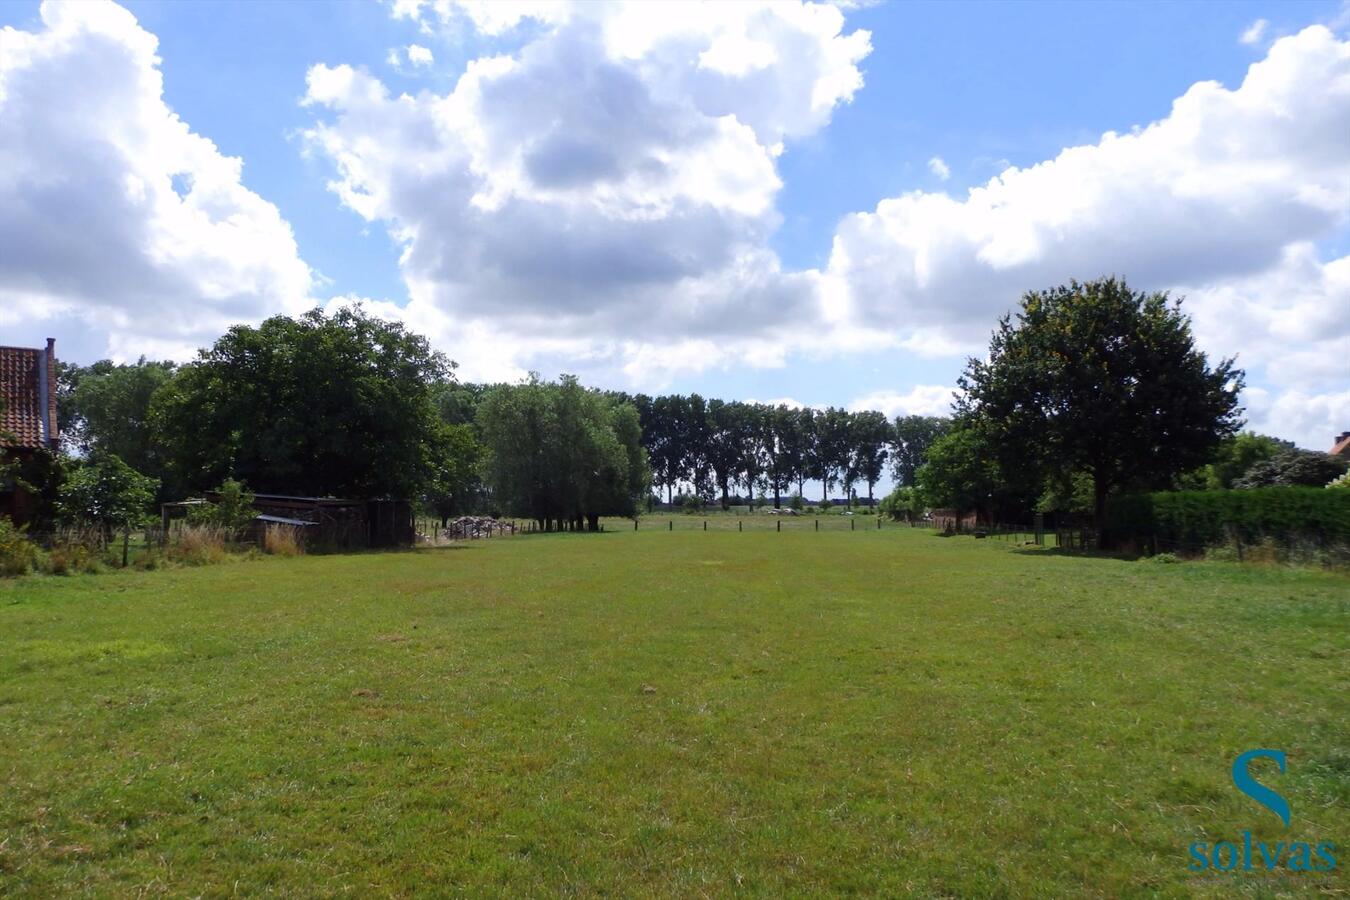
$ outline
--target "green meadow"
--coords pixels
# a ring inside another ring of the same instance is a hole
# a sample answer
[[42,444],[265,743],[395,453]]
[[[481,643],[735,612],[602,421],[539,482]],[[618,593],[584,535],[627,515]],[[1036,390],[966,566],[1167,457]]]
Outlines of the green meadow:
[[[877,894],[896,896],[1276,896],[1350,891],[1350,581],[1344,574],[1290,568],[1085,558],[904,529],[665,530],[661,521],[636,533],[529,535],[412,552],[251,560],[197,568],[0,582],[0,895],[330,895],[678,896]],[[1332,841],[1340,864],[1334,872],[1188,870],[1190,843],[1240,840],[1246,830],[1259,842]],[[1290,826],[1233,787],[1229,768],[1237,754],[1258,746],[1287,752],[1288,771],[1254,764],[1252,774],[1289,800]]]

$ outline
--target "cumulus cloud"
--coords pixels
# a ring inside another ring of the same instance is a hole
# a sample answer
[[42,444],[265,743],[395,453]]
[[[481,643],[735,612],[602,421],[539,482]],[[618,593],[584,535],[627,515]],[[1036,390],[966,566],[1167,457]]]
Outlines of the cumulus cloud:
[[1113,273],[1126,276],[1135,288],[1170,289],[1187,295],[1203,346],[1214,355],[1234,354],[1278,388],[1303,389],[1339,378],[1344,385],[1345,342],[1350,334],[1350,291],[1346,290],[1345,260],[1320,262],[1314,244],[1345,231],[1350,212],[1350,160],[1345,141],[1350,131],[1350,42],[1340,41],[1326,27],[1316,26],[1277,41],[1234,90],[1213,82],[1198,83],[1175,101],[1168,117],[1128,133],[1106,133],[1097,144],[1068,148],[1053,159],[1028,168],[1010,168],[960,197],[917,191],[881,201],[874,211],[850,215],[839,224],[824,280],[837,315],[898,332],[910,342],[921,336],[955,343],[984,341],[994,321],[1026,290]]
[[928,170],[940,180],[945,181],[949,179],[951,174],[950,168],[941,157],[935,156],[928,161]]
[[0,30],[0,313],[5,328],[29,334],[44,320],[62,319],[86,349],[126,358],[143,352],[182,358],[235,322],[304,309],[314,277],[299,255],[291,229],[275,207],[241,185],[242,160],[222,155],[210,140],[194,132],[164,102],[156,38],[139,27],[131,13],[110,3],[43,3],[40,28],[32,32],[9,27]]
[[410,44],[406,49],[406,53],[409,63],[415,66],[430,66],[434,61],[434,57],[432,52],[429,48],[415,44]]
[[861,396],[849,403],[847,408],[852,411],[877,410],[892,418],[903,415],[950,416],[956,389],[950,386],[930,385],[917,385],[907,392],[879,391]]
[[[712,4],[691,17],[685,8],[663,5],[404,4],[394,13],[437,25],[466,20],[487,34],[503,34],[530,17],[541,29],[514,54],[476,59],[448,94],[394,95],[373,75],[346,65],[312,67],[305,100],[318,119],[307,133],[308,146],[331,159],[337,173],[330,186],[344,204],[372,222],[381,222],[403,249],[401,264],[412,318],[443,321],[450,351],[460,356],[463,330],[471,322],[484,334],[501,334],[494,353],[519,358],[559,341],[583,347],[583,357],[609,360],[635,377],[656,380],[726,360],[725,337],[754,336],[781,343],[819,317],[816,275],[783,271],[767,240],[780,221],[773,202],[781,186],[776,163],[785,141],[814,132],[862,85],[857,64],[870,48],[866,32],[846,33],[842,14],[832,7],[795,4]],[[782,353],[763,351],[748,358],[752,364],[781,365]]]
[[1251,23],[1242,33],[1239,38],[1240,43],[1251,46],[1259,44],[1264,38],[1269,25],[1268,19],[1260,18]]

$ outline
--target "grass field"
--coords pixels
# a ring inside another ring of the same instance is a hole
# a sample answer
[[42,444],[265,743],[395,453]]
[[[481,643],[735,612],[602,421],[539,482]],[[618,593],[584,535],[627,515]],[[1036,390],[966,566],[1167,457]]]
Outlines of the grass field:
[[[785,533],[626,532],[518,537],[405,553],[261,560],[193,569],[0,583],[0,895],[105,894],[783,895],[856,893],[927,896],[1344,894],[1350,843],[1350,581],[1344,575],[1213,563],[1177,565],[1068,557],[991,542],[900,529]],[[1188,843],[1240,839],[1245,830],[1261,841],[1333,841],[1341,866],[1333,872],[1189,872]],[[1291,827],[1233,788],[1228,769],[1237,753],[1258,746],[1286,750],[1288,772],[1253,771],[1290,801]]]

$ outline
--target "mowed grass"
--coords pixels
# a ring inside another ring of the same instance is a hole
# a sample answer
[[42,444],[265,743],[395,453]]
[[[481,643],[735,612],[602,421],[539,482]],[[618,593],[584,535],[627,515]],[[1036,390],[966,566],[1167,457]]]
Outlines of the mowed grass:
[[[0,594],[0,895],[558,895],[1170,895],[1253,896],[1346,891],[1350,832],[1350,578],[1328,573],[1219,564],[1164,565],[1018,551],[1005,544],[904,530],[815,533],[659,532],[517,537],[417,552],[252,561],[199,569],[7,582]],[[1245,829],[1257,840],[1335,842],[1341,867],[1331,873],[1188,872],[1190,841],[1240,840]],[[1292,804],[1291,828],[1233,788],[1228,770],[1236,754],[1258,746],[1286,750],[1289,770],[1253,769]]]

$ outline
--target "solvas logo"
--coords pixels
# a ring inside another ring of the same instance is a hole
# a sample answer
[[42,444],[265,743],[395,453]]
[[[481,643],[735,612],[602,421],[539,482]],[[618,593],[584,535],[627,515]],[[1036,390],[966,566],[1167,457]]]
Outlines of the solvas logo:
[[[1336,869],[1335,847],[1331,842],[1285,841],[1270,843],[1254,840],[1250,831],[1243,831],[1239,839],[1214,843],[1196,842],[1189,846],[1189,869],[1197,871],[1212,869],[1220,871],[1285,868],[1292,871],[1311,871],[1326,872]],[[1235,787],[1278,817],[1287,829],[1291,824],[1290,804],[1276,791],[1254,779],[1248,768],[1253,759],[1268,758],[1276,761],[1280,773],[1286,772],[1286,757],[1283,751],[1267,749],[1253,749],[1239,755],[1232,764],[1232,779]]]

